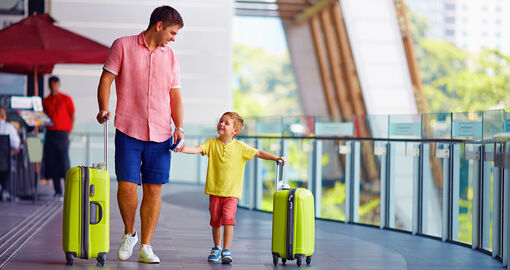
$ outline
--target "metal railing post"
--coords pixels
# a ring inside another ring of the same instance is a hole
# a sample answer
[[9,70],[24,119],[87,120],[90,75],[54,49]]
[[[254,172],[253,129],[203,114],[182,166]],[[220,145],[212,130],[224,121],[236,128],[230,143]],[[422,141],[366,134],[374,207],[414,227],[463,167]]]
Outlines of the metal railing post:
[[321,207],[322,195],[322,163],[323,145],[322,141],[318,140],[314,140],[313,145],[314,143],[313,156],[313,166],[312,170],[313,174],[312,180],[314,184],[313,185],[313,192],[315,200],[315,217],[321,217],[321,213],[322,205]]

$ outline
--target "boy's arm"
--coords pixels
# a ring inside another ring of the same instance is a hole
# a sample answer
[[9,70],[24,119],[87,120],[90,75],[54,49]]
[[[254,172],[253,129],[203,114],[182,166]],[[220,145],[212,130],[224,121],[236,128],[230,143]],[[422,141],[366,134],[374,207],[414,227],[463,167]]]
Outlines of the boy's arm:
[[182,153],[191,154],[196,154],[204,152],[201,146],[202,145],[197,145],[199,146],[185,146],[182,151]]
[[272,160],[276,161],[278,160],[282,160],[284,166],[285,162],[286,164],[286,159],[283,157],[279,157],[270,153],[260,150],[259,149],[257,153],[255,156],[262,159],[268,160]]

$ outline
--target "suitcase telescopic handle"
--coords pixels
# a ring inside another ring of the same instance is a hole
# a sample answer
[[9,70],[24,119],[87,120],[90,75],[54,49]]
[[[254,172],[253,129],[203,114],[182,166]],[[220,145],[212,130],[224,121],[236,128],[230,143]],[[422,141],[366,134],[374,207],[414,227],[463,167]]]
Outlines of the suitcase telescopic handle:
[[105,168],[106,172],[108,169],[108,165],[107,167],[108,161],[108,122],[109,118],[106,114],[105,118],[104,127],[104,160]]
[[276,163],[276,174],[275,172],[276,178],[276,186],[275,184],[276,191],[278,191],[284,189],[289,189],[288,185],[286,184],[284,180],[283,161],[281,160],[277,160]]

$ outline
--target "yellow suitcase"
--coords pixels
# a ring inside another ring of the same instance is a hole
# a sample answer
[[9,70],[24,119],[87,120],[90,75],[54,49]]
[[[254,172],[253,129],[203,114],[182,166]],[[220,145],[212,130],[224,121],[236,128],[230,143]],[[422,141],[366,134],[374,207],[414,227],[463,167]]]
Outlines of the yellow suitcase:
[[97,264],[103,266],[105,263],[110,244],[109,234],[110,196],[110,177],[106,168],[107,152],[107,128],[105,123],[105,163],[94,167],[73,167],[66,172],[63,218],[63,249],[65,253],[67,265],[72,265],[75,257],[83,259],[97,258]]
[[276,176],[277,176],[276,186],[277,190],[274,195],[273,202],[272,252],[274,266],[276,266],[280,257],[284,265],[287,260],[296,260],[299,267],[302,263],[305,260],[307,264],[311,264],[311,258],[314,253],[315,235],[315,224],[314,201],[313,195],[309,190],[302,188],[297,188],[289,189],[288,185],[283,184],[283,166],[278,163]]

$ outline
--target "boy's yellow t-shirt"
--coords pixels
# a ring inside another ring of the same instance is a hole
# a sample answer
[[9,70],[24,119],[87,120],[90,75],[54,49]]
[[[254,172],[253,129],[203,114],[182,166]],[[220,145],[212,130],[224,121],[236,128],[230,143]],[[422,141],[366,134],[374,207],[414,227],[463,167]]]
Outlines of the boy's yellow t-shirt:
[[240,199],[242,194],[244,168],[247,161],[252,159],[257,154],[258,150],[242,142],[233,139],[231,143],[225,144],[218,139],[220,138],[213,138],[207,140],[201,144],[202,150],[202,155],[207,155],[209,159],[208,164],[207,176],[205,190],[205,194],[213,195],[221,197],[235,197]]

